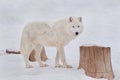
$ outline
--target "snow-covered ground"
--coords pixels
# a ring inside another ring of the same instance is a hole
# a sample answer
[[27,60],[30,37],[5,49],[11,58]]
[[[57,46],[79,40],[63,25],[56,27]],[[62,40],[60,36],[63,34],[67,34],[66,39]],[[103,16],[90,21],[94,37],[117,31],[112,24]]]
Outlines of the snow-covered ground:
[[[77,69],[79,60],[79,46],[83,45],[84,44],[94,44],[111,47],[111,54],[113,70],[115,75],[115,80],[119,80],[120,78],[120,48],[120,0],[69,0],[0,0],[0,80],[52,80],[97,80],[99,79],[95,79],[85,76],[84,71],[80,69],[80,70]],[[54,68],[54,59],[56,51],[56,49],[54,48],[47,47],[46,49],[49,60],[45,63],[48,63],[50,66],[46,68],[39,68],[37,63],[31,63],[36,67],[32,69],[28,69],[24,68],[24,60],[22,55],[12,55],[14,54],[9,55],[5,54],[4,50],[10,48],[12,49],[19,50],[21,34],[25,24],[29,22],[30,21],[50,21],[50,22],[58,20],[61,18],[69,17],[70,16],[83,16],[84,31],[79,37],[74,40],[68,45],[65,48],[65,53],[67,58],[67,62],[73,66],[73,68],[72,69]]]

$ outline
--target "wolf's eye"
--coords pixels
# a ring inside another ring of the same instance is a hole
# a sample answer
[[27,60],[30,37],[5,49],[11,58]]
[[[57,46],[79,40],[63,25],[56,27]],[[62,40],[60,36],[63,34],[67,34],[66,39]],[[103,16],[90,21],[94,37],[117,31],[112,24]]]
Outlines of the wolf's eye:
[[80,27],[79,25],[78,28]]
[[74,28],[75,28],[75,26],[71,26]]

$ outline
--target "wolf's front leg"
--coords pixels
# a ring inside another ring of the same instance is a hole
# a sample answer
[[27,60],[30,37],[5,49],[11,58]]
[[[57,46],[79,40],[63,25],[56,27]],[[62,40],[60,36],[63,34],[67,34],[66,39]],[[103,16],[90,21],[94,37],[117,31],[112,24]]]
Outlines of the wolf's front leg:
[[59,56],[60,58],[58,51],[57,52],[55,59],[55,67],[58,68],[62,67],[62,66],[59,62],[59,58],[60,60]]
[[58,49],[58,53],[60,57],[62,64],[63,62],[63,67],[66,68],[72,68],[72,66],[67,64],[64,52],[64,47],[59,47]]

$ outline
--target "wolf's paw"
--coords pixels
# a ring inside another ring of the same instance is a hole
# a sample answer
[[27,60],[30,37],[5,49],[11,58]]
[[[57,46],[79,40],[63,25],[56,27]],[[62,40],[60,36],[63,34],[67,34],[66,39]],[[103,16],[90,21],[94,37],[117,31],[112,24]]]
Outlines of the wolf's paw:
[[55,69],[56,68],[64,67],[60,64],[56,64],[58,65],[55,65]]
[[48,67],[50,65],[46,64],[41,64],[40,67]]
[[70,65],[63,65],[63,68],[72,68],[72,66]]
[[31,65],[26,65],[26,68],[33,68],[33,66]]
[[48,58],[44,57],[42,57],[41,60],[45,62]]

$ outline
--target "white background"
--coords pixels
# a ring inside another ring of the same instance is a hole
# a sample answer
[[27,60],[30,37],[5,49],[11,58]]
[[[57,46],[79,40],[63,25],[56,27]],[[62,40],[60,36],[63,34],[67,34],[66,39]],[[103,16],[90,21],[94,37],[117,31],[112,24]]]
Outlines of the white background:
[[[111,55],[114,73],[115,73],[116,80],[120,80],[120,67],[119,69],[120,63],[120,13],[120,0],[0,0],[0,50],[2,55],[4,56],[0,56],[0,60],[2,67],[0,67],[1,70],[6,70],[4,71],[0,71],[1,76],[4,72],[4,76],[0,77],[0,79],[3,78],[3,80],[20,80],[22,75],[22,80],[26,80],[29,79],[33,80],[34,78],[32,79],[32,75],[29,75],[29,71],[32,72],[33,76],[37,75],[37,80],[57,80],[55,79],[64,80],[68,79],[71,80],[94,80],[91,78],[86,77],[82,71],[83,70],[78,70],[76,69],[78,65],[79,57],[79,46],[86,44],[94,44],[103,46],[107,46],[111,47]],[[46,48],[47,53],[50,60],[47,62],[53,69],[49,68],[40,69],[39,68],[35,69],[35,71],[39,71],[34,74],[34,69],[33,71],[24,69],[24,63],[23,56],[21,55],[4,55],[5,53],[1,51],[4,51],[9,48],[12,49],[19,50],[20,44],[21,34],[24,27],[28,22],[35,21],[54,21],[58,20],[62,18],[67,18],[70,16],[82,16],[83,20],[84,30],[85,31],[68,45],[65,48],[65,52],[67,59],[68,63],[73,64],[74,68],[70,70],[65,69],[66,73],[64,73],[64,69],[58,69],[58,72],[55,68],[56,72],[51,71],[55,69],[51,66],[54,66],[54,60],[53,58],[55,57],[56,49],[54,48]],[[18,68],[15,68],[16,72],[15,71],[11,71],[11,67],[12,68],[16,66]],[[15,74],[13,73],[19,73],[17,78],[15,79]],[[51,77],[47,74],[53,74],[53,77]],[[28,76],[24,79],[23,77],[24,75]],[[16,61],[14,62],[16,63],[11,63],[12,60]],[[24,73],[20,73],[22,69]],[[60,75],[56,75],[56,74],[60,72]],[[48,75],[48,79],[44,76]],[[70,76],[74,78],[67,77]],[[49,69],[50,69],[51,72],[49,72]],[[63,76],[64,77],[59,77],[59,76]],[[42,73],[42,71],[46,71]],[[73,75],[73,73],[75,74],[77,75]],[[9,65],[10,69],[8,68]],[[5,78],[8,77],[8,79]],[[43,75],[42,77],[40,76]],[[81,75],[83,76],[78,76]]]

